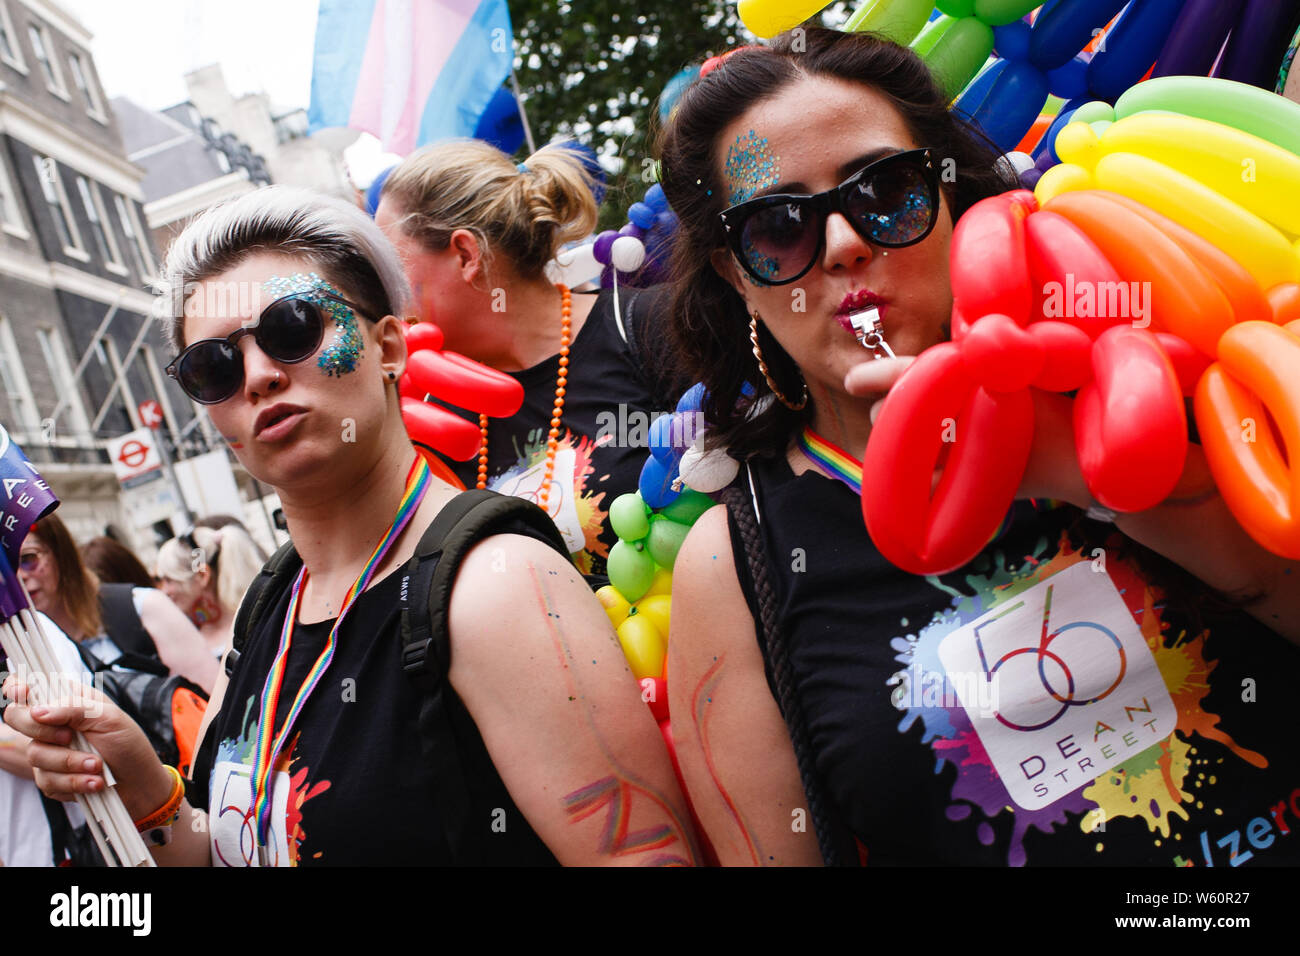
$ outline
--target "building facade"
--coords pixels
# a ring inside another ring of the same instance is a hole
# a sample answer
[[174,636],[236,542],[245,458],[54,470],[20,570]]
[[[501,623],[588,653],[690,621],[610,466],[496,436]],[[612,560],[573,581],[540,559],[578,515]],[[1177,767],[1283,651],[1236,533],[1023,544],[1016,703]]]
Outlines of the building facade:
[[130,539],[105,443],[141,425],[137,405],[152,398],[163,407],[165,442],[190,454],[207,449],[209,437],[198,426],[193,406],[163,370],[167,354],[160,324],[154,318],[150,285],[158,270],[158,251],[151,239],[143,206],[145,169],[127,158],[119,125],[104,95],[89,49],[91,35],[55,0],[0,0],[0,390],[0,419],[64,501],[60,513],[77,538],[84,539],[113,526]]

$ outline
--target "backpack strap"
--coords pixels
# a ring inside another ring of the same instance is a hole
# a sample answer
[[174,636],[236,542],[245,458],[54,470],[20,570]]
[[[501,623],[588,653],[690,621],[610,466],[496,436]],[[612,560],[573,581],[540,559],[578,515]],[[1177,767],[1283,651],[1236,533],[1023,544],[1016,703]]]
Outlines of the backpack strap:
[[457,700],[446,679],[450,665],[449,605],[456,575],[466,554],[479,541],[496,533],[518,532],[542,539],[568,560],[568,549],[551,519],[537,506],[522,499],[483,490],[469,490],[447,502],[421,537],[401,585],[401,614],[402,666],[422,696],[419,723],[424,751],[436,781],[438,805],[452,859],[461,862],[486,861],[487,821],[470,821],[474,798],[461,744],[454,720]]
[[99,589],[98,599],[105,630],[121,651],[144,657],[158,658],[157,649],[152,637],[145,628],[134,603],[133,592],[135,586],[129,583],[102,583]]
[[248,639],[250,621],[261,617],[270,601],[279,591],[289,577],[296,573],[301,561],[291,542],[285,542],[267,561],[248,587],[238,609],[234,623],[232,645],[225,658],[225,674],[230,677]]
[[788,729],[823,861],[828,866],[842,865],[845,859],[839,848],[842,837],[825,810],[819,778],[816,773],[811,741],[801,703],[794,686],[794,679],[783,628],[777,612],[777,597],[769,569],[767,554],[759,527],[759,508],[750,465],[746,463],[744,471],[750,486],[749,493],[734,483],[721,491],[718,497],[727,507],[729,518],[739,532],[759,611],[758,638],[770,679],[775,688],[777,702]]

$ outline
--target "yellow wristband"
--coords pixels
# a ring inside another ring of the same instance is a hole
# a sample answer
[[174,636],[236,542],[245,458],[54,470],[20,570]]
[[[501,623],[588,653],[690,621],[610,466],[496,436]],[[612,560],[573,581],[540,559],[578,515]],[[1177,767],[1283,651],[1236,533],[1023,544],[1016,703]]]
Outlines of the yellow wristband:
[[182,803],[184,799],[184,781],[178,770],[170,765],[164,766],[172,777],[173,785],[172,791],[167,800],[161,807],[141,820],[134,821],[138,831],[142,833],[157,827],[173,823],[179,817]]

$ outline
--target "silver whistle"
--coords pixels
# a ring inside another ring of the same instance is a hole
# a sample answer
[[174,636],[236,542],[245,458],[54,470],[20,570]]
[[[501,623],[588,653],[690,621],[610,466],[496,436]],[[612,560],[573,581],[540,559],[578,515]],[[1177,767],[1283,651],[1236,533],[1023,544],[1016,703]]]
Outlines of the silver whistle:
[[884,338],[878,307],[869,306],[861,310],[851,313],[848,318],[860,344],[874,353],[874,358],[897,357]]

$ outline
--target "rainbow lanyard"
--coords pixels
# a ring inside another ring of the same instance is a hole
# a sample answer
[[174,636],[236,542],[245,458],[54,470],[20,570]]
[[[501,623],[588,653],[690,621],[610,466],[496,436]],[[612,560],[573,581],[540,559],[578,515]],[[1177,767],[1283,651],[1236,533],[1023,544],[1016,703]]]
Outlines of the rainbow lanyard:
[[827,441],[816,433],[809,427],[805,427],[799,437],[799,445],[807,457],[824,473],[829,477],[841,481],[857,495],[861,496],[862,478],[862,464],[837,446]]
[[307,579],[306,567],[301,568],[292,587],[290,603],[283,625],[278,651],[263,688],[254,762],[251,770],[252,804],[257,826],[259,860],[266,866],[266,849],[270,826],[273,782],[272,769],[290,734],[293,724],[332,660],[336,646],[336,639],[346,615],[368,584],[388,550],[409,522],[424,496],[431,479],[430,468],[423,456],[418,454],[407,475],[405,487],[396,515],[387,532],[374,549],[358,577],[346,594],[323,650],[310,669],[296,695],[279,734],[271,733],[283,683],[303,586]]

